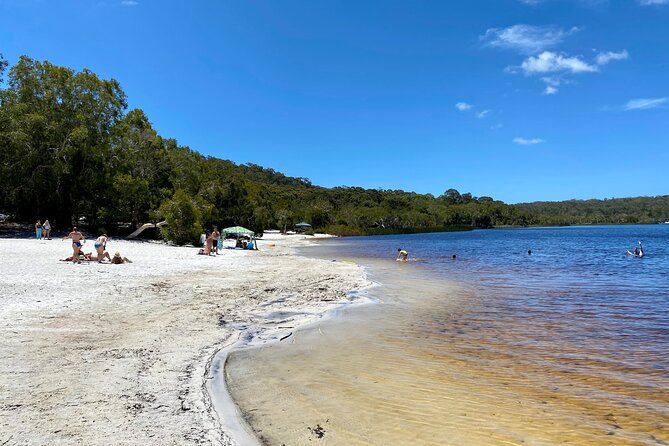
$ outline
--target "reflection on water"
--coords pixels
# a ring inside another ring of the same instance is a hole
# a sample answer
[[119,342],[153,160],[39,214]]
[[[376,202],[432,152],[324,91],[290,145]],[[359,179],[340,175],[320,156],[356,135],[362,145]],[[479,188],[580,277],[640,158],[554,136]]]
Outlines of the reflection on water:
[[[346,314],[294,334],[292,341],[234,353],[228,360],[227,377],[231,391],[256,432],[270,445],[309,444],[316,441],[345,445],[476,445],[527,444],[646,445],[669,444],[669,279],[667,275],[669,228],[653,227],[600,228],[505,231],[481,231],[465,234],[437,234],[344,240],[313,253],[327,258],[356,259],[369,266],[371,277],[384,285],[373,290],[383,303],[345,310]],[[408,264],[379,260],[399,244],[429,261]],[[635,260],[620,254],[620,244],[643,236],[649,257]],[[587,259],[571,255],[580,250],[593,252]],[[458,253],[458,260],[451,261],[452,252]],[[534,253],[529,257],[526,253],[529,245]]]

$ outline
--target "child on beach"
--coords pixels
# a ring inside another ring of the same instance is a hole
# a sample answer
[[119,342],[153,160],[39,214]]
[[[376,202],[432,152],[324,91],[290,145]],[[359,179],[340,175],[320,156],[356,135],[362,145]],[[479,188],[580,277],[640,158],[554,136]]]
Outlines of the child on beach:
[[408,252],[405,250],[401,248],[398,248],[398,255],[396,260],[399,261],[405,261],[405,263],[408,259]]

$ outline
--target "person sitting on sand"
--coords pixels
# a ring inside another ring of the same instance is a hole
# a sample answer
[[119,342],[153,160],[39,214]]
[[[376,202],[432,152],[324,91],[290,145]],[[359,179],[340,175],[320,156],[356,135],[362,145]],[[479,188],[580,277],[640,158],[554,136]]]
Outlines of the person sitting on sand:
[[405,250],[401,248],[398,248],[398,255],[396,260],[407,261],[408,259],[408,252]]
[[132,263],[132,261],[126,257],[122,257],[120,253],[121,252],[116,252],[111,260],[112,265],[113,264],[117,264]]
[[63,239],[68,239],[68,238],[72,239],[72,243],[73,253],[72,258],[74,263],[80,263],[79,254],[82,246],[85,241],[83,234],[79,231],[77,227],[73,227],[73,230]]

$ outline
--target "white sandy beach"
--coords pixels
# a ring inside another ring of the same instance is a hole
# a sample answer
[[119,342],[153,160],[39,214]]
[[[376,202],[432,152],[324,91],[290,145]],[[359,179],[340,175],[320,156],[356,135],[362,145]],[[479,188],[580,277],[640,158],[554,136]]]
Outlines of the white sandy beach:
[[[268,234],[259,243],[260,251],[225,250],[217,257],[197,256],[195,248],[172,247],[162,244],[110,240],[108,251],[119,251],[134,263],[122,265],[59,262],[72,253],[68,240],[0,239],[0,414],[0,445],[140,445],[235,444],[224,430],[207,390],[210,360],[222,348],[237,340],[240,332],[260,343],[284,336],[296,325],[317,319],[325,311],[346,300],[348,291],[367,284],[361,269],[353,264],[308,259],[294,255],[292,247],[306,242],[305,237]],[[93,251],[91,240],[84,247],[85,252]]]

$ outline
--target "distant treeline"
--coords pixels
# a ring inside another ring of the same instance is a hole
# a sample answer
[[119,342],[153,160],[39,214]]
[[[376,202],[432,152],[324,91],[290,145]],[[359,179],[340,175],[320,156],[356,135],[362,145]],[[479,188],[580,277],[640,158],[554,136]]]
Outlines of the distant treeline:
[[669,221],[669,195],[651,197],[617,198],[598,200],[572,200],[557,202],[537,202],[512,205],[522,212],[533,216],[534,224],[547,225],[610,224],[656,223]]
[[269,228],[291,229],[296,222],[306,221],[315,228],[343,235],[399,233],[452,229],[545,224],[650,222],[669,219],[668,197],[576,202],[509,205],[488,197],[476,197],[450,188],[441,196],[393,190],[364,189],[357,187],[325,188],[313,185],[306,178],[293,178],[254,164],[237,165],[231,161],[205,156],[168,138],[158,135],[142,109],[127,110],[126,96],[117,80],[103,80],[87,69],[80,72],[23,56],[11,69],[0,56],[0,113],[0,211],[14,221],[26,223],[48,218],[55,227],[66,228],[76,223],[93,231],[128,232],[141,223],[166,219],[168,223],[163,236],[180,244],[196,240],[204,228],[240,225],[259,232]]

